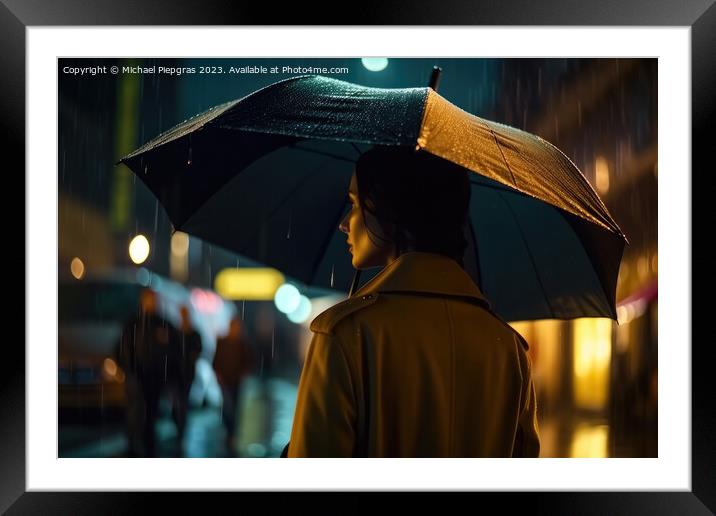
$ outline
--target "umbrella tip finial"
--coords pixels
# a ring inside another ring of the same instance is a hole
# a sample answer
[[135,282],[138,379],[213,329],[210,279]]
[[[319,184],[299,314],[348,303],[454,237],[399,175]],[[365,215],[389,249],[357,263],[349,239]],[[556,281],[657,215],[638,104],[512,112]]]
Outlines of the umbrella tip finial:
[[437,92],[439,85],[440,77],[442,70],[439,66],[434,66],[432,72],[429,85],[430,88]]

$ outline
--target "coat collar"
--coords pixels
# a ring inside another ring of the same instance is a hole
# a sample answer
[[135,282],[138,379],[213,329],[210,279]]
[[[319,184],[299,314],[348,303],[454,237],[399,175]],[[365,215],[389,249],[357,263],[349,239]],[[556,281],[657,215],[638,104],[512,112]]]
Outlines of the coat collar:
[[407,292],[472,298],[490,307],[490,304],[469,275],[453,260],[440,254],[421,252],[407,252],[398,257],[355,293],[353,297],[365,296],[371,294],[383,292]]

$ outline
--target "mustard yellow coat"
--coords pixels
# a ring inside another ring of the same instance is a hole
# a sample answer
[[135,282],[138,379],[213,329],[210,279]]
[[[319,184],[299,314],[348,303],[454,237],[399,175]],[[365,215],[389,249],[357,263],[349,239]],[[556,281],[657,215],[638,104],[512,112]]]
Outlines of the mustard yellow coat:
[[439,254],[411,252],[401,255],[350,298],[320,314],[310,325],[314,334],[300,379],[296,407],[288,452],[288,457],[511,457],[538,457],[540,446],[536,414],[536,399],[526,341],[490,312],[487,300],[464,270],[454,261]]

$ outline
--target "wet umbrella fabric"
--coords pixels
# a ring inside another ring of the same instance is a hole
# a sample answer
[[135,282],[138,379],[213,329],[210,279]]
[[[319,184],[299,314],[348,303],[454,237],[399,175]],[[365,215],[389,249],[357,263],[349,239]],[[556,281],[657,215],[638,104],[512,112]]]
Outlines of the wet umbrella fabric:
[[554,146],[534,135],[469,114],[444,99],[431,88],[378,89],[320,76],[300,76],[275,83],[241,99],[221,104],[180,124],[121,159],[155,193],[175,228],[275,268],[304,284],[347,291],[354,275],[344,237],[336,228],[347,209],[346,192],[358,156],[375,145],[404,146],[439,156],[471,171],[472,192],[466,268],[490,300],[495,311],[507,320],[615,316],[616,279],[626,239],[596,193],[575,165]]

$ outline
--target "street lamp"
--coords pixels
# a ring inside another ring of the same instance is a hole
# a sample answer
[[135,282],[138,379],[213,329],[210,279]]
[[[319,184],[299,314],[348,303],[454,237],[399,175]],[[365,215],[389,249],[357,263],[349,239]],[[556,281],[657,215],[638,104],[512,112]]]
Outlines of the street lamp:
[[147,258],[149,256],[150,248],[149,242],[144,235],[139,234],[133,238],[129,245],[129,255],[132,261],[136,264],[142,264]]
[[301,296],[299,290],[293,285],[286,283],[279,287],[276,291],[274,300],[277,308],[283,313],[287,314],[292,312],[298,308],[301,300]]
[[377,72],[384,70],[388,65],[388,58],[362,58],[361,61],[364,67],[370,71]]

